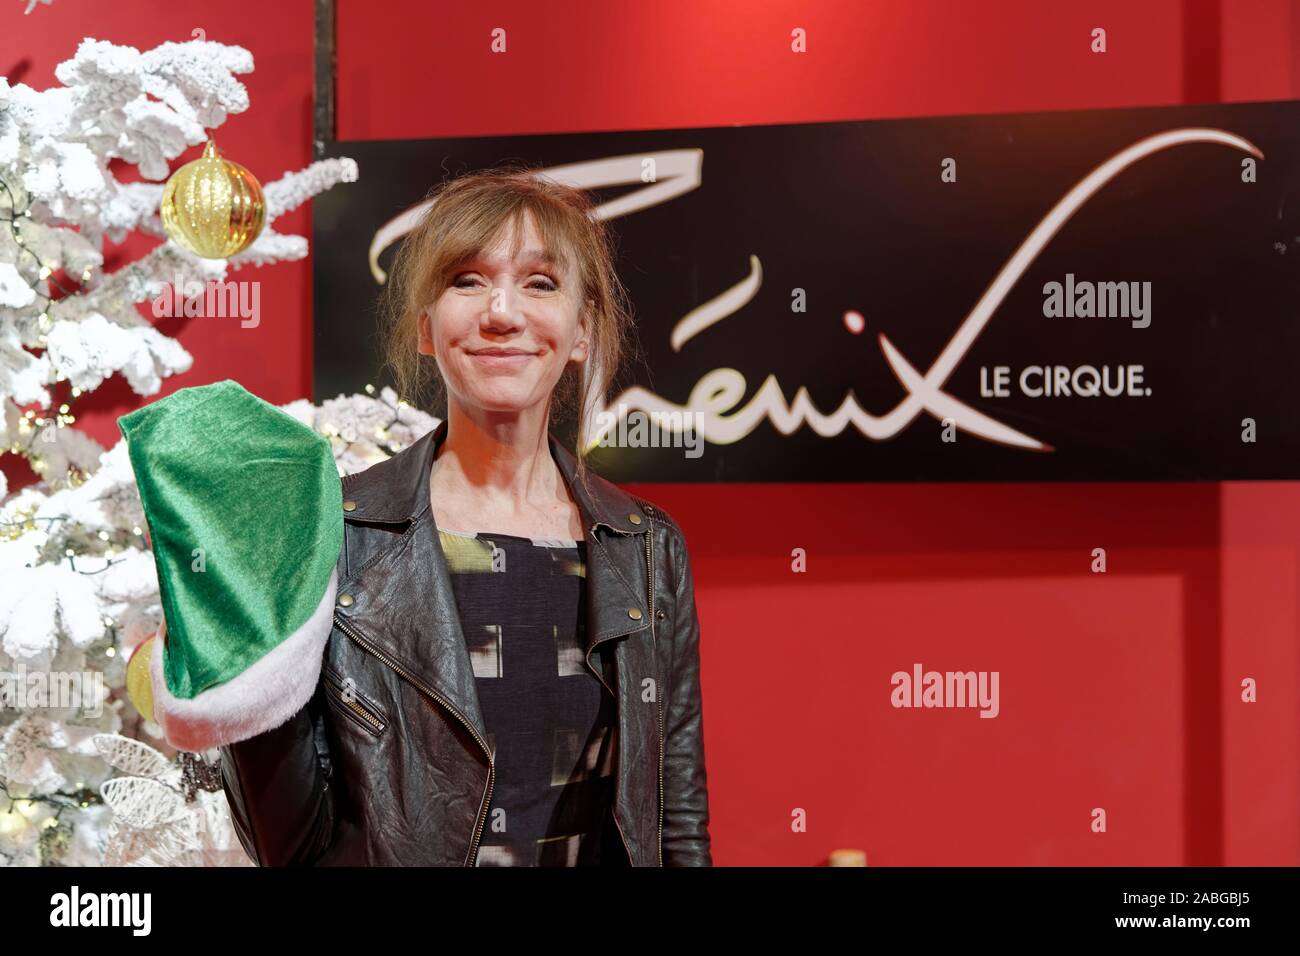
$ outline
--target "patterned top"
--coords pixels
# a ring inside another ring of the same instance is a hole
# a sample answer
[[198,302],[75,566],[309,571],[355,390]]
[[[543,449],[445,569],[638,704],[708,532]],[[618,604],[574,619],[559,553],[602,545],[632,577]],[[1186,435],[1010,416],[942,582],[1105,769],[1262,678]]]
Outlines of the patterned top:
[[[491,532],[467,533],[439,529],[473,670],[497,773],[475,866],[600,866],[602,835],[611,804],[617,725],[615,701],[585,660],[586,542],[569,539],[536,539]],[[601,666],[593,652],[592,667]]]

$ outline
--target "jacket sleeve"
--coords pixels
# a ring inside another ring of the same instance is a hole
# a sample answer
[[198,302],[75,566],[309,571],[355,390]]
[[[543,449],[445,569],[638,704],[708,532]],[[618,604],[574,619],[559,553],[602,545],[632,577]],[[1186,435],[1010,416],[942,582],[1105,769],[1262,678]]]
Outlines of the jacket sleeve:
[[665,720],[663,853],[665,866],[712,866],[700,685],[699,641],[700,625],[695,602],[693,577],[684,537],[674,528],[671,537],[674,566],[680,568],[676,589],[672,665]]
[[246,852],[260,866],[314,865],[332,842],[336,817],[335,793],[330,784],[330,760],[324,731],[322,687],[319,683],[314,697],[285,724],[254,736],[219,748],[224,788],[230,805],[233,826]]

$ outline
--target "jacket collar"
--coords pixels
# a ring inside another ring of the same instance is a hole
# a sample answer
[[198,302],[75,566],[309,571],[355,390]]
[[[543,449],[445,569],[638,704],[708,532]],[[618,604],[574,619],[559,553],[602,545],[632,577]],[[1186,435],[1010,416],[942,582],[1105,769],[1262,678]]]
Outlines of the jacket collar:
[[[349,517],[355,520],[385,523],[402,523],[414,520],[430,507],[430,475],[436,452],[447,436],[448,422],[444,419],[438,426],[396,454],[344,479],[343,494]],[[642,509],[634,499],[615,485],[588,470],[586,486],[577,478],[577,458],[548,431],[548,443],[552,454],[580,508],[585,529],[600,524],[622,534],[638,533],[646,530]]]

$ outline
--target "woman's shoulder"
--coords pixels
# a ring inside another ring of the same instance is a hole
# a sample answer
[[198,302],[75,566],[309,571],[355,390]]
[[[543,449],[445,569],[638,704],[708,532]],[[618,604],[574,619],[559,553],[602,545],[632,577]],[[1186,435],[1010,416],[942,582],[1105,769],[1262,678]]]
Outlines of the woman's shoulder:
[[681,528],[670,513],[654,502],[641,496],[623,490],[653,521],[666,526],[672,533],[681,534]]
[[649,518],[653,527],[661,529],[662,536],[674,574],[678,573],[683,565],[689,560],[686,536],[680,525],[671,513],[658,504],[642,496],[624,490],[624,494],[628,495]]

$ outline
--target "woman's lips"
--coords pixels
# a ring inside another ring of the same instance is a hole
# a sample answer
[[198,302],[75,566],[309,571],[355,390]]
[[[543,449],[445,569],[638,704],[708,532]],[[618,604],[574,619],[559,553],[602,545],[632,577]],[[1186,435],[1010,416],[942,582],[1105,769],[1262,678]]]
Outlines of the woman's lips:
[[533,353],[496,354],[480,352],[470,352],[470,357],[477,362],[487,367],[504,368],[514,368],[524,365],[530,360],[536,357]]

